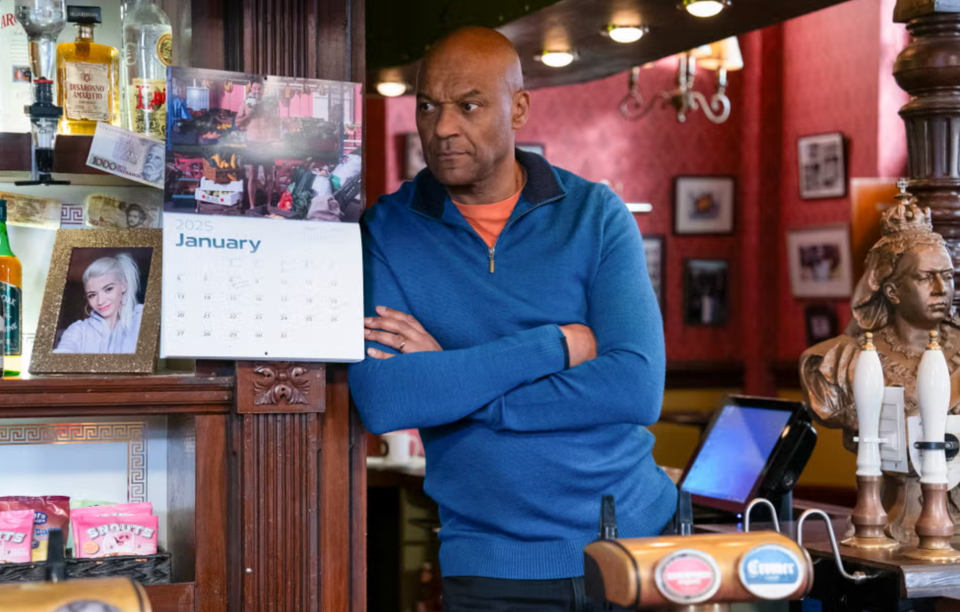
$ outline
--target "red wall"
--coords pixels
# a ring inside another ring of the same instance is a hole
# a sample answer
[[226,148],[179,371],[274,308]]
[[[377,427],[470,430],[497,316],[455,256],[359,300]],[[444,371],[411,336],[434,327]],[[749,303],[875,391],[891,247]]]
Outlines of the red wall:
[[[639,122],[626,121],[618,112],[619,102],[627,92],[627,74],[585,84],[532,92],[532,120],[518,135],[518,141],[543,144],[549,161],[594,181],[608,180],[627,202],[652,202],[653,213],[635,216],[643,233],[667,236],[665,333],[669,360],[745,360],[748,368],[748,390],[769,393],[772,379],[751,376],[751,367],[774,359],[795,360],[806,346],[803,309],[806,303],[792,297],[786,261],[785,232],[794,228],[850,221],[849,199],[802,201],[799,196],[796,141],[799,136],[841,130],[849,140],[848,173],[851,177],[898,176],[905,171],[905,144],[902,123],[895,113],[906,99],[891,77],[892,62],[905,40],[902,26],[891,23],[894,0],[855,0],[739,38],[746,70],[730,74],[731,119],[721,125],[714,125],[698,112],[681,125],[672,109],[655,110]],[[732,236],[672,236],[672,193],[674,177],[686,174],[726,174],[738,177],[737,234]],[[724,328],[685,327],[682,318],[682,273],[684,258],[723,258],[731,261],[731,318]],[[405,134],[415,131],[413,97],[369,102],[383,107],[385,159],[380,160],[388,193],[401,184]],[[641,91],[648,97],[674,85],[676,62],[669,58],[642,70]],[[712,72],[700,71],[697,89],[713,91]],[[843,325],[849,318],[849,301],[835,301]]]

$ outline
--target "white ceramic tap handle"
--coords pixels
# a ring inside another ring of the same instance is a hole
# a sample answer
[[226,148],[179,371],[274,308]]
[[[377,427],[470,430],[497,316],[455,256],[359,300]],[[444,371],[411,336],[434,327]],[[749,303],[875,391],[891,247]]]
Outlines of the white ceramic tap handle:
[[[922,421],[922,438],[924,442],[943,442],[945,438],[946,420],[949,407],[951,388],[949,370],[938,341],[938,332],[930,331],[930,342],[920,362],[917,377],[917,393],[919,409]],[[936,484],[947,484],[946,458],[944,450],[925,450],[923,454],[921,483]]]
[[858,357],[853,383],[854,399],[858,417],[859,439],[857,458],[857,476],[881,476],[881,462],[879,446],[879,430],[880,416],[884,393],[884,380],[882,366],[876,349],[872,342],[872,334],[868,332],[865,336],[865,343]]

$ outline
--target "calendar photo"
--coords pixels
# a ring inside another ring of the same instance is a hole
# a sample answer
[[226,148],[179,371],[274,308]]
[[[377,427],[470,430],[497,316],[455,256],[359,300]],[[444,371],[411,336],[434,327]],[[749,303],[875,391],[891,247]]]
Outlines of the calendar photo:
[[31,369],[31,373],[86,373],[152,372],[156,354],[160,315],[161,230],[95,230],[79,231],[61,230],[57,236],[41,312]]
[[173,67],[168,70],[168,112],[165,195],[166,212],[245,216],[338,222],[357,222],[364,208],[362,197],[362,99],[361,84]]

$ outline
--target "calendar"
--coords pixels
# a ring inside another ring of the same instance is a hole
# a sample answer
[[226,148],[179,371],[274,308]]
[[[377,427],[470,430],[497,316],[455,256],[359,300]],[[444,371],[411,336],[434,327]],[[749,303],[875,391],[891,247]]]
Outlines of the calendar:
[[290,360],[336,362],[352,362],[364,359],[362,255],[358,224],[262,219],[244,217],[165,213],[163,220],[163,271],[161,357],[244,360]]

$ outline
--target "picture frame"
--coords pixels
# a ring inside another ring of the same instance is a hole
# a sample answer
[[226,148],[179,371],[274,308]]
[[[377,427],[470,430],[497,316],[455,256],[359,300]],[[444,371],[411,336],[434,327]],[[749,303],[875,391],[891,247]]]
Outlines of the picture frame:
[[833,132],[805,136],[798,138],[798,181],[801,199],[808,200],[845,198],[847,194],[846,142],[842,132]]
[[719,175],[706,175],[704,176],[678,176],[674,178],[674,233],[678,235],[718,235],[733,234],[735,229],[736,181],[735,176]]
[[835,337],[839,335],[839,329],[837,313],[835,308],[829,304],[810,304],[805,307],[804,311],[807,342],[808,346],[812,346]]
[[792,230],[787,233],[788,260],[792,293],[796,298],[842,298],[850,296],[852,288],[852,270],[850,248],[849,228],[846,224]]
[[651,234],[642,236],[648,275],[659,305],[661,313],[665,313],[665,281],[666,259],[666,244],[664,235]]
[[402,179],[407,180],[411,180],[415,178],[418,173],[426,167],[426,163],[422,148],[422,144],[418,132],[405,133],[405,144],[404,169]]
[[30,374],[70,373],[75,374],[149,374],[155,371],[158,352],[161,305],[162,229],[118,230],[58,230],[54,245],[30,367]]
[[730,291],[729,272],[729,261],[720,259],[692,259],[684,259],[684,303],[683,307],[684,323],[689,326],[700,326],[721,327],[726,325],[728,319]]

